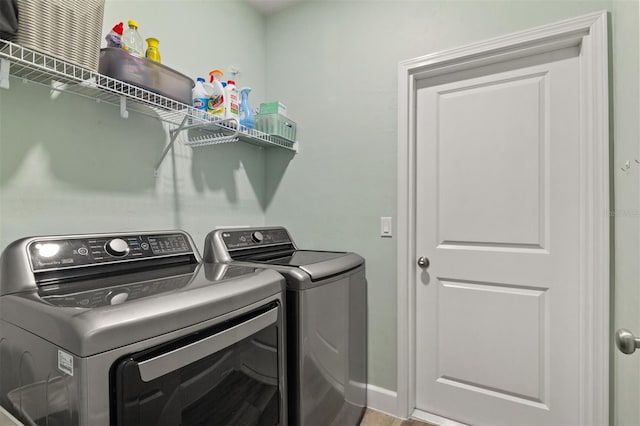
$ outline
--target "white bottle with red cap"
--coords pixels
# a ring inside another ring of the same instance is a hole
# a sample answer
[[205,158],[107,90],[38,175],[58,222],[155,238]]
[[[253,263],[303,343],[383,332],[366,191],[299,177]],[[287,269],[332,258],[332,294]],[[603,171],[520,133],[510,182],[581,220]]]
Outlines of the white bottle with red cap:
[[225,88],[225,118],[239,118],[239,92],[235,85],[235,78],[236,72],[231,72],[233,79],[228,80]]

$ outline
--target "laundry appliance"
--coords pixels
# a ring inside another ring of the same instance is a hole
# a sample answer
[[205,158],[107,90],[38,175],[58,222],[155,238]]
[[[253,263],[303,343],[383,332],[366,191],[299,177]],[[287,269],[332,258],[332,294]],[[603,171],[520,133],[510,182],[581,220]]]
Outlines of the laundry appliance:
[[289,420],[292,425],[358,425],[366,407],[367,383],[367,287],[364,258],[354,253],[308,250],[298,249],[287,230],[281,227],[218,229],[210,232],[206,238],[204,250],[204,262],[218,262],[251,267],[270,268],[286,277],[287,347]]
[[283,298],[284,278],[274,271],[233,265],[203,264],[191,237],[183,231],[159,231],[37,237],[21,239],[9,245],[0,258],[0,404],[28,425],[209,425],[214,424],[287,425]]

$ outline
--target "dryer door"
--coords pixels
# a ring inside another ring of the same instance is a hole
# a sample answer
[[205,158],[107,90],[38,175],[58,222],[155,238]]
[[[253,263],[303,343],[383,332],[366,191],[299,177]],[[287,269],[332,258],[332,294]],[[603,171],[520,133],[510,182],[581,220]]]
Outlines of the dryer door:
[[281,423],[280,400],[284,394],[278,359],[281,355],[280,322],[280,307],[274,303],[261,309],[181,339],[128,356],[115,364],[111,370],[111,388],[112,396],[111,417],[117,425],[204,425],[221,424],[276,425]]

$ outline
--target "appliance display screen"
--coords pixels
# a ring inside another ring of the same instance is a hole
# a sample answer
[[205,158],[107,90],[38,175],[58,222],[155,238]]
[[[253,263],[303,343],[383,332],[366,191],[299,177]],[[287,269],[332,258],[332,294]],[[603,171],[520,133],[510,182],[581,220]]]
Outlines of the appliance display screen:
[[183,235],[170,235],[172,236],[167,236],[149,237],[149,244],[151,249],[153,253],[157,255],[162,254],[169,254],[185,252],[191,250],[185,239]]

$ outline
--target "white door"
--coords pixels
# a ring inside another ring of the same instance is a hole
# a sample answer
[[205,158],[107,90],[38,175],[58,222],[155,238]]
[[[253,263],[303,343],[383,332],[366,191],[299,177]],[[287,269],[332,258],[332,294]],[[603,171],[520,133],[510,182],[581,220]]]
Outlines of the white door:
[[428,259],[430,266],[418,269],[416,284],[416,409],[474,425],[576,425],[580,423],[580,381],[579,348],[581,276],[580,263],[581,222],[580,207],[580,49],[576,46],[536,55],[417,81],[416,110],[416,206],[417,255]]

